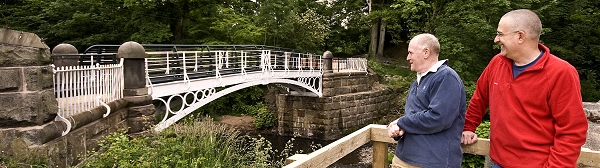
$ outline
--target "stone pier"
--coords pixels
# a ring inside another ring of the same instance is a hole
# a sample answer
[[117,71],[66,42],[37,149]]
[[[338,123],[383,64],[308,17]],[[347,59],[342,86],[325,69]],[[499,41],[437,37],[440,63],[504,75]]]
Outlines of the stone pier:
[[[367,125],[372,123],[380,117],[391,111],[398,101],[400,91],[389,88],[375,83],[374,76],[365,72],[335,72],[331,71],[331,66],[325,66],[322,82],[323,97],[309,96],[304,96],[284,94],[278,94],[275,102],[278,115],[278,131],[280,135],[289,136],[296,136],[313,139],[332,140],[338,139]],[[331,64],[328,60],[328,54],[324,54],[324,62]]]

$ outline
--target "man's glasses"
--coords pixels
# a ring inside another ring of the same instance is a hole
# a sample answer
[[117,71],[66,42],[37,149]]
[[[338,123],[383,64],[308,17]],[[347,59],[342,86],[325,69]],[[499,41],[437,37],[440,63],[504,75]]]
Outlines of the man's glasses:
[[512,34],[513,33],[517,33],[520,31],[514,31],[512,32],[506,33],[496,32],[496,36],[494,37],[500,37],[500,38],[504,36],[505,35]]

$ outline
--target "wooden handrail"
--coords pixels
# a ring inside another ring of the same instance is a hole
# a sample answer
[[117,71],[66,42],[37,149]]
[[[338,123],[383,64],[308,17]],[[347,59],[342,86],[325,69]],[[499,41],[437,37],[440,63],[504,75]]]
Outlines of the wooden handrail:
[[[397,143],[393,139],[388,137],[387,130],[385,125],[380,125],[370,124],[318,150],[307,155],[305,154],[297,154],[287,159],[286,163],[290,163],[283,168],[309,168],[326,167],[334,163],[341,158],[345,156],[361,146],[373,140],[373,168],[383,168],[387,166],[387,143]],[[582,148],[580,156],[577,162],[580,166],[596,167],[600,167],[600,151],[594,151],[586,148]],[[464,153],[467,153],[481,155],[489,155],[489,139],[479,138],[477,142],[469,145],[462,145]]]

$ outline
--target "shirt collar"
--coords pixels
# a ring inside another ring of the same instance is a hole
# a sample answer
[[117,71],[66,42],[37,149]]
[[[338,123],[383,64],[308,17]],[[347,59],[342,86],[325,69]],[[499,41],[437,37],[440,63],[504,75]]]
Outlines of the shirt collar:
[[437,71],[443,64],[447,62],[447,59],[439,61],[435,64],[427,71],[423,73],[417,73],[417,84],[420,84],[420,81],[422,77],[426,75],[430,72],[437,72]]

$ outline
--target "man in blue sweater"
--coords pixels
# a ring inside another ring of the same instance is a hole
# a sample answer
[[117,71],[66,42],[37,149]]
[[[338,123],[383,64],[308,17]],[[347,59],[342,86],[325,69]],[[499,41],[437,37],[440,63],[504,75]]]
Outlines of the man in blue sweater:
[[406,101],[404,116],[388,124],[388,135],[398,141],[394,158],[392,162],[392,167],[399,167],[403,168],[420,167],[461,168],[462,157],[461,137],[465,120],[466,98],[464,86],[461,79],[455,71],[447,65],[447,60],[438,61],[440,46],[437,38],[430,34],[421,34],[414,37],[409,43],[407,60],[411,63],[410,70],[417,72],[417,78],[411,85]]

